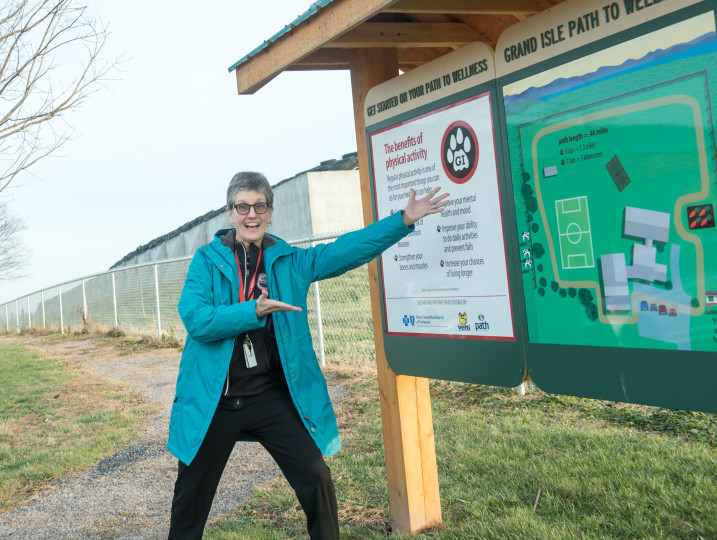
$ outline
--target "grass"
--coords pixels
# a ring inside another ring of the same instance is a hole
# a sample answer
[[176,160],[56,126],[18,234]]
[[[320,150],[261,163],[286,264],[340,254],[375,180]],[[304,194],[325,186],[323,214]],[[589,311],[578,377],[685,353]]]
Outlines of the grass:
[[136,397],[126,395],[117,386],[89,375],[72,366],[46,358],[22,346],[13,344],[0,344],[0,359],[2,367],[0,371],[0,510],[6,510],[24,501],[34,493],[44,488],[55,479],[88,467],[127,444],[133,434],[142,424],[150,412],[146,404]]
[[183,349],[183,341],[171,335],[163,334],[160,342],[155,337],[143,336],[127,336],[120,329],[114,328],[105,334],[106,338],[115,345],[129,350],[133,352],[155,349]]
[[80,331],[68,331],[61,333],[55,329],[43,329],[28,327],[22,329],[20,335],[27,336],[48,337],[60,340],[85,339],[96,337],[103,337],[110,343],[133,352],[157,349],[182,349],[185,344],[182,340],[171,334],[163,334],[160,342],[155,336],[141,335],[127,335],[122,329],[115,327],[105,330],[100,330],[90,325],[90,329],[86,328]]
[[[662,539],[717,538],[717,415],[661,409],[545,394],[533,386],[525,396],[518,396],[510,389],[436,381],[431,384],[443,523],[411,538],[472,539],[599,539],[658,538]],[[339,422],[345,449],[329,460],[337,490],[343,539],[410,538],[391,534],[377,388],[369,369],[342,371],[352,379],[353,391],[340,408]],[[243,508],[209,527],[205,539],[280,539],[305,537],[304,518],[287,483],[281,478],[266,483]]]

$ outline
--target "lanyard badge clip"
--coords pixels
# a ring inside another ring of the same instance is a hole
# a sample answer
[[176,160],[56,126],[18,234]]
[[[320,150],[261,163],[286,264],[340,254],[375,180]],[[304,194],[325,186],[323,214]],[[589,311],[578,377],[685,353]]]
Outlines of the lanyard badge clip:
[[243,350],[245,359],[246,367],[249,368],[253,368],[257,366],[257,362],[254,351],[253,345],[249,337],[247,332],[243,343]]

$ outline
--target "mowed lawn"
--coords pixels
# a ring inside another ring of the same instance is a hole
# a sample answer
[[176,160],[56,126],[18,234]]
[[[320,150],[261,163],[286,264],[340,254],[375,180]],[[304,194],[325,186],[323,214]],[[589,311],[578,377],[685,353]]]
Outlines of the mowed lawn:
[[[628,405],[545,394],[534,387],[524,396],[517,396],[512,389],[433,381],[431,387],[443,523],[411,538],[474,539],[717,539],[717,415]],[[336,370],[352,381],[353,393],[340,409],[339,422],[345,449],[329,460],[338,496],[343,539],[403,538],[390,530],[377,385],[370,370]],[[214,540],[304,538],[304,519],[292,491],[282,478],[265,485],[241,510],[213,525],[204,537]]]

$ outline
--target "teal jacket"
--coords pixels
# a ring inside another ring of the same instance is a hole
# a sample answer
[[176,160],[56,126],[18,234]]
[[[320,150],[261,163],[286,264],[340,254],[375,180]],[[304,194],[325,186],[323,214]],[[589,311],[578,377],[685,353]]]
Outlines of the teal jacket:
[[[169,427],[168,450],[186,465],[191,463],[200,447],[218,404],[231,359],[235,335],[258,328],[266,323],[266,317],[256,318],[255,301],[238,302],[238,279],[236,261],[232,250],[223,244],[220,238],[227,230],[217,232],[212,242],[198,249],[190,264],[178,306],[179,312],[188,334],[181,359]],[[271,237],[275,242],[265,249],[265,263],[270,298],[303,308],[301,312],[278,312],[272,314],[283,371],[294,405],[305,426],[324,455],[330,456],[341,448],[336,420],[327,389],[313,346],[307,316],[306,298],[312,282],[340,275],[369,261],[413,230],[405,225],[399,212],[360,230],[342,235],[332,243],[319,245],[306,249],[294,247],[275,237]]]

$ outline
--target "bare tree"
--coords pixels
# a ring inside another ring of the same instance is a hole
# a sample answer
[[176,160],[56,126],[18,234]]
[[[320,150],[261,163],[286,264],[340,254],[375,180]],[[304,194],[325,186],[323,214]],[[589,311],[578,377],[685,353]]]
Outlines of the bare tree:
[[72,133],[63,116],[74,109],[90,94],[100,88],[103,79],[115,65],[101,61],[100,54],[106,42],[108,30],[88,15],[86,7],[76,5],[75,0],[4,0],[0,9],[0,194],[16,176],[59,148]]
[[20,241],[20,233],[25,227],[23,222],[11,214],[8,210],[7,203],[0,205],[0,282],[25,277],[28,275],[27,268],[28,254],[24,251]]

